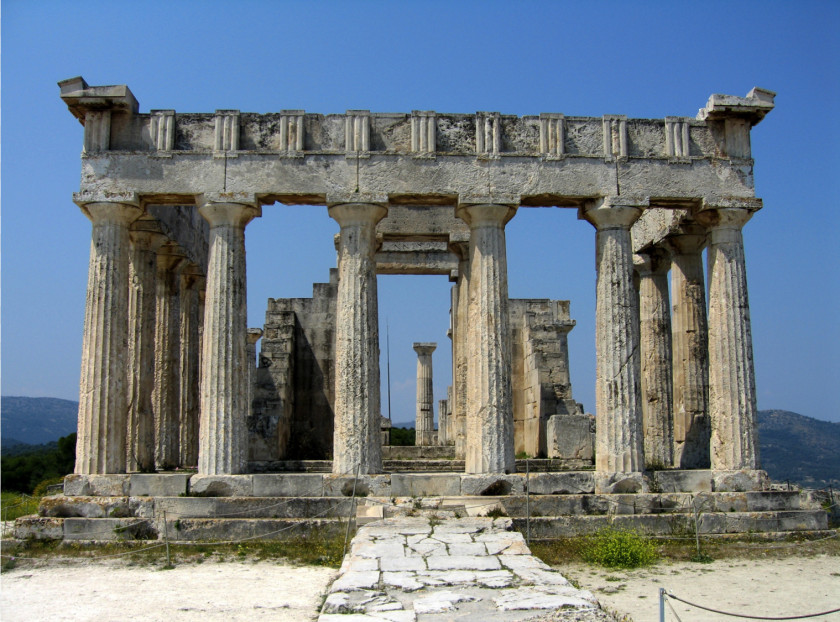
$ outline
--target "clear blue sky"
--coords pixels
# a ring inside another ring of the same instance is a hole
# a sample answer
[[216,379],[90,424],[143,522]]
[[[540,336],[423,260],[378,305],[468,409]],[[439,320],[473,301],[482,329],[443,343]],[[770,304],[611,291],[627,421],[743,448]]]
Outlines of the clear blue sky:
[[[626,114],[631,117],[693,116],[713,92],[744,96],[753,85],[777,91],[777,108],[752,132],[756,189],[765,206],[744,229],[760,409],[788,409],[822,419],[840,421],[840,147],[840,2],[825,2],[423,2],[218,2],[168,1],[125,2],[4,0],[2,7],[2,394],[76,398],[91,225],[70,199],[79,186],[82,128],[59,99],[57,81],[81,74],[91,84],[129,84],[143,110],[169,108],[181,112],[208,112],[229,107],[252,113],[304,108],[308,112],[341,113],[350,108],[392,113],[420,109],[466,113],[487,109],[517,115],[561,112],[570,115]],[[574,397],[594,411],[594,230],[571,210],[522,208],[507,228],[510,296],[569,299],[577,326],[569,336]],[[262,326],[267,297],[310,296],[312,282],[326,280],[335,260],[332,237],[338,228],[323,208],[276,206],[248,226],[249,326]],[[416,356],[411,347],[413,341],[438,341],[434,361],[436,399],[444,396],[451,377],[447,330],[450,285],[444,277],[380,277],[379,282],[383,356],[386,317],[390,326],[393,417],[398,422],[413,419]]]

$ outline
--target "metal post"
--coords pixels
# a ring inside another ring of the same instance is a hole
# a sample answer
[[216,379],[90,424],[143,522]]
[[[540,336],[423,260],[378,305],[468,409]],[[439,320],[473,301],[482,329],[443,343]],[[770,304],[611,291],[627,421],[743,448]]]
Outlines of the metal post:
[[526,458],[526,542],[530,547],[530,501],[529,478],[529,460],[530,459]]
[[659,618],[660,622],[665,622],[665,588],[659,588]]
[[345,536],[344,546],[344,550],[343,555],[346,555],[347,543],[348,543],[350,528],[351,521],[355,515],[356,505],[356,487],[359,475],[361,464],[359,463],[355,477],[354,482],[352,496],[351,511],[348,517],[348,521]]
[[164,531],[165,544],[167,561],[166,567],[170,568],[172,567],[170,554],[170,550],[168,536],[168,524],[166,516],[166,510],[163,511]]

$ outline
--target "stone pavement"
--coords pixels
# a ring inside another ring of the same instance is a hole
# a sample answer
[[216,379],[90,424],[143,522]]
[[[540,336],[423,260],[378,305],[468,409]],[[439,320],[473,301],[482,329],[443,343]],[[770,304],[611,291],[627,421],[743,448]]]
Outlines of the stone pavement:
[[563,576],[532,555],[520,533],[511,531],[512,525],[510,518],[490,518],[438,519],[426,516],[391,518],[370,523],[360,528],[342,565],[339,576],[330,588],[318,622],[415,622],[453,620],[509,621],[530,619],[565,606],[576,620],[603,620],[596,598],[589,592],[574,588]]

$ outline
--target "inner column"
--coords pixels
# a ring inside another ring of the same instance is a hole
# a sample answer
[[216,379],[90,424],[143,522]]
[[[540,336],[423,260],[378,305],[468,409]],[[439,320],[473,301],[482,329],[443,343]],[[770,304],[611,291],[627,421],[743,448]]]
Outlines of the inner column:
[[376,224],[387,215],[386,197],[377,197],[377,200],[360,201],[361,195],[355,194],[348,197],[332,197],[328,198],[329,214],[341,226],[338,256],[339,275],[336,310],[335,363],[335,413],[333,467],[333,474],[378,473],[382,470],[380,438],[380,396],[377,286],[374,257]]
[[640,377],[640,340],[638,307],[633,281],[633,267],[630,228],[648,204],[646,200],[609,197],[595,202],[583,211],[582,216],[596,227],[596,266],[597,270],[596,311],[596,492],[632,492],[640,490],[643,485],[641,476],[644,466]]
[[415,423],[416,435],[415,446],[429,446],[433,444],[434,429],[433,414],[433,379],[432,354],[437,347],[437,343],[414,343],[413,348],[418,355],[417,372],[416,419]]
[[513,412],[509,331],[505,224],[515,215],[518,204],[503,204],[467,201],[461,200],[456,214],[470,226],[470,242],[469,319],[466,326],[468,362],[467,376],[466,435],[466,473],[515,473],[515,463],[513,431]]

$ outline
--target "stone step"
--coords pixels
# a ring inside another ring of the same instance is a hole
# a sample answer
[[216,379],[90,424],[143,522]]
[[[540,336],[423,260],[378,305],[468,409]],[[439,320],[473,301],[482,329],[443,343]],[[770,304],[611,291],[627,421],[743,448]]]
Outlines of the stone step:
[[[648,535],[679,537],[694,536],[694,518],[689,514],[640,514],[638,515],[536,517],[530,519],[530,538],[535,539],[550,539],[591,534],[599,529],[610,527],[618,529],[632,529]],[[816,532],[828,529],[827,514],[820,510],[795,510],[793,511],[735,512],[726,513],[716,512],[703,513],[699,518],[699,533],[704,535],[719,534],[730,534],[796,532]],[[518,517],[513,519],[516,530],[525,531],[528,527],[527,518]]]
[[[698,495],[687,493],[592,494],[479,496],[401,497],[367,497],[362,490],[357,490],[358,504],[364,506],[381,506],[391,510],[410,510],[416,505],[428,509],[447,509],[473,515],[497,508],[512,517],[525,517],[529,512],[532,517],[592,515],[690,514],[697,508],[701,512],[729,513],[817,509],[796,491],[775,491],[732,493],[705,493]],[[349,496],[205,497],[114,497],[57,495],[41,499],[39,516],[50,518],[116,518],[161,516],[165,512],[171,517],[208,518],[236,517],[259,518],[314,518],[324,516],[347,516],[351,511]]]
[[15,523],[15,538],[21,540],[31,540],[98,541],[105,542],[163,540],[166,527],[170,542],[187,541],[207,541],[216,542],[258,539],[280,540],[305,534],[309,537],[315,534],[332,536],[345,533],[346,522],[335,518],[167,518],[166,522],[153,518],[49,518],[32,516],[17,519]]

